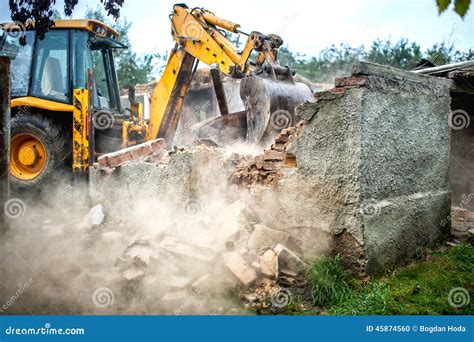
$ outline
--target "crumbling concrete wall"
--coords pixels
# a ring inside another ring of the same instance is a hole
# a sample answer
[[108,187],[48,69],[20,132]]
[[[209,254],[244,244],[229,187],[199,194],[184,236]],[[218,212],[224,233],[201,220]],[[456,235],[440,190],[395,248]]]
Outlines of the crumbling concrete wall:
[[[181,210],[181,215],[186,210],[193,210],[190,206],[194,206],[193,201],[204,203],[208,197],[216,197],[216,193],[220,194],[225,192],[226,180],[226,175],[222,170],[222,163],[221,156],[214,150],[204,147],[192,150],[178,150],[163,158],[158,162],[140,162],[123,164],[108,174],[104,169],[92,169],[90,175],[91,193],[94,203],[101,203],[109,210],[111,215],[119,217],[131,209],[134,203],[148,201],[164,205],[168,207]],[[149,212],[144,214],[152,216],[154,212]]]
[[299,137],[286,151],[295,156],[297,165],[295,172],[279,180],[274,187],[263,190],[252,196],[250,206],[263,223],[288,232],[306,244],[304,255],[309,259],[318,252],[318,241],[322,231],[335,236],[335,246],[345,259],[361,267],[362,271],[371,273],[380,271],[415,254],[418,248],[426,246],[441,236],[448,228],[440,223],[450,214],[450,198],[448,182],[449,148],[448,116],[450,111],[448,81],[367,63],[356,63],[352,77],[336,80],[336,88],[320,96],[316,103],[302,105],[298,114],[308,122]]

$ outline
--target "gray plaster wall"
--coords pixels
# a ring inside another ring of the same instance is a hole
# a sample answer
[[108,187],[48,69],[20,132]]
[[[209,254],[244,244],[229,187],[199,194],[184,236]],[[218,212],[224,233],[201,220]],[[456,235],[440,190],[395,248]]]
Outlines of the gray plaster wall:
[[[367,273],[379,272],[391,265],[399,263],[442,236],[450,228],[441,226],[450,211],[450,197],[448,181],[449,149],[449,134],[448,119],[450,101],[448,83],[434,77],[418,75],[368,63],[361,63],[354,66],[354,76],[366,75],[366,85],[358,87],[345,87],[343,91],[326,93],[317,103],[301,106],[299,115],[307,120],[307,125],[299,138],[288,150],[296,156],[297,168],[292,174],[278,182],[277,186],[254,196],[256,213],[266,225],[287,231],[314,248],[306,248],[304,252],[306,258],[313,258],[320,251],[321,230],[334,236],[349,235],[353,245],[338,251],[344,256],[353,257],[353,250],[362,249],[362,255],[356,255],[359,263]],[[279,215],[270,214],[265,208],[274,208]]]
[[[94,203],[102,203],[108,210],[110,216],[121,217],[134,207],[134,203],[142,203],[147,201],[154,202],[158,205],[163,204],[170,208],[184,211],[186,204],[190,201],[196,201],[204,204],[208,198],[214,198],[222,195],[225,191],[227,180],[227,174],[222,171],[222,163],[221,156],[214,150],[203,148],[190,151],[184,151],[173,154],[168,164],[162,165],[142,162],[125,164],[116,169],[112,174],[105,176],[101,170],[92,169],[90,175],[90,182],[91,196]],[[145,214],[150,216],[154,214],[150,212]]]

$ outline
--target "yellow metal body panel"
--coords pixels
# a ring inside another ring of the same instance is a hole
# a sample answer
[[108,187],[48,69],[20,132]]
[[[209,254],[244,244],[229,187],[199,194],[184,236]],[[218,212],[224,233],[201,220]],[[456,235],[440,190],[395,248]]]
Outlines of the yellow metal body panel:
[[72,162],[73,172],[82,172],[87,171],[89,164],[88,122],[88,90],[84,89],[74,89],[73,94],[74,98],[73,115],[73,145]]
[[[173,39],[178,43],[171,53],[162,77],[153,91],[151,99],[150,118],[146,131],[145,140],[150,140],[158,138],[165,138],[167,145],[171,146],[185,95],[187,91],[192,73],[192,64],[195,58],[208,65],[216,65],[220,71],[233,77],[243,77],[262,67],[265,60],[272,65],[276,60],[276,50],[283,42],[277,35],[265,35],[254,31],[249,34],[242,53],[239,53],[234,44],[222,33],[219,27],[230,32],[238,33],[240,25],[218,17],[211,12],[198,8],[190,9],[183,5],[175,5],[171,16]],[[129,145],[133,139],[131,133],[137,129],[142,123],[132,119],[123,129],[123,143]],[[253,50],[258,52],[257,63],[251,65],[248,61]]]
[[178,43],[184,47],[187,52],[207,65],[218,64],[220,70],[228,74],[232,72],[231,67],[240,61],[240,57],[237,51],[219,31],[214,29],[209,32],[205,30],[206,24],[204,18],[197,12],[196,17],[191,14],[190,10],[179,6],[175,6],[172,21],[174,29],[173,37]]
[[186,52],[182,49],[174,49],[171,53],[165,69],[157,85],[154,89],[151,97],[149,129],[146,136],[146,140],[151,140],[156,139],[166,111],[168,106],[170,103],[172,94],[177,82],[178,75],[183,63],[184,56]]
[[42,99],[34,97],[22,97],[20,98],[16,98],[11,100],[11,106],[12,108],[20,106],[26,106],[48,110],[53,111],[72,112],[74,107],[72,105],[68,104],[61,103],[49,100]]
[[[115,30],[109,26],[99,21],[91,19],[69,19],[64,20],[54,20],[54,24],[53,29],[74,29],[85,30],[98,35],[103,36],[113,37],[115,38],[119,37],[119,33]],[[16,28],[21,29],[16,23],[10,22],[0,24],[5,28],[12,29]],[[35,23],[33,22],[27,24],[27,28],[35,28]]]
[[[60,29],[64,28],[65,29],[77,29],[84,30],[101,35],[103,35],[115,37],[119,37],[119,33],[115,30],[109,26],[99,21],[91,19],[81,19],[79,20],[73,19],[69,20],[54,20],[54,28]],[[100,30],[97,29],[100,28]]]

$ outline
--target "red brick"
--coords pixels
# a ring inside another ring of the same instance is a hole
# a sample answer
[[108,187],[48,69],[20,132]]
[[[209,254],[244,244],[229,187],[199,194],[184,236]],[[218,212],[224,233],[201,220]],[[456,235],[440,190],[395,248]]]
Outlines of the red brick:
[[283,161],[285,157],[285,153],[274,150],[265,150],[264,153],[264,160],[267,161]]
[[127,162],[134,160],[142,160],[151,155],[160,154],[164,153],[164,148],[165,144],[163,139],[158,139],[156,140],[150,141],[107,154],[102,155],[98,158],[98,162],[101,167],[107,167],[111,168],[119,166]]
[[363,86],[367,84],[367,77],[365,76],[351,76],[347,77],[337,77],[335,80],[335,86],[338,87],[356,87]]

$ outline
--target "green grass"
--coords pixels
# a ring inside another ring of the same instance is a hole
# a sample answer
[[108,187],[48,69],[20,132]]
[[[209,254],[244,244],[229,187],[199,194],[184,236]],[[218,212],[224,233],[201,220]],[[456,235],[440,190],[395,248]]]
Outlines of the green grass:
[[[472,287],[474,283],[474,248],[466,244],[460,244],[455,247],[429,254],[427,260],[415,262],[384,276],[373,278],[367,283],[352,281],[340,274],[340,263],[338,258],[334,259],[332,263],[317,261],[311,269],[318,269],[318,273],[308,273],[308,280],[315,285],[312,291],[322,291],[313,295],[314,305],[320,305],[323,301],[322,296],[329,295],[324,306],[328,314],[357,315],[379,314],[384,315],[396,314],[401,315],[474,314],[474,292]],[[459,308],[452,307],[448,301],[448,295],[450,290],[457,287],[462,287],[468,290],[471,300],[469,305]],[[323,274],[322,281],[317,279],[316,274]],[[328,277],[324,274],[333,274]],[[345,291],[346,285],[349,290]]]
[[341,266],[339,255],[334,258],[323,258],[315,261],[307,272],[306,276],[312,287],[311,294],[314,306],[315,305],[326,307],[337,304],[346,298],[350,292],[349,277],[346,271]]

